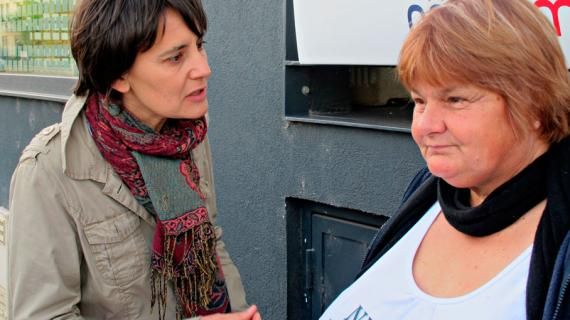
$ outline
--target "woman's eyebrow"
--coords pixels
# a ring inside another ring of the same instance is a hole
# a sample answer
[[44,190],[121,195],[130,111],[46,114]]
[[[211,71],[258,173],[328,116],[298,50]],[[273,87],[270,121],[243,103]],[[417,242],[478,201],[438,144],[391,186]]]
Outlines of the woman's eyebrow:
[[174,53],[178,52],[179,50],[183,49],[189,45],[186,44],[182,44],[184,45],[179,45],[167,50],[168,51],[166,51],[159,55],[159,57],[164,58],[162,57],[167,57],[173,54]]

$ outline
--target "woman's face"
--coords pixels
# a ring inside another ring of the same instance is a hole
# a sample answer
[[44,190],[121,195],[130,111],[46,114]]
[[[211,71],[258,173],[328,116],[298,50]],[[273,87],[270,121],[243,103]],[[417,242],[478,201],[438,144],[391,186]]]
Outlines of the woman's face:
[[156,40],[152,47],[147,51],[138,54],[131,69],[113,84],[112,88],[122,93],[124,107],[138,119],[158,131],[162,126],[167,118],[188,119],[196,119],[205,115],[208,109],[207,90],[207,81],[211,73],[207,60],[206,52],[202,46],[202,41],[188,28],[179,14],[171,9],[166,9],[164,17],[164,29],[159,28]]
[[505,101],[499,94],[471,85],[432,86],[424,83],[417,83],[411,92],[415,105],[412,126],[412,135],[419,148],[432,174],[442,178],[451,185],[460,188],[469,188],[474,193],[484,199],[489,193],[515,175],[546,150],[548,145],[538,137],[537,130],[540,124],[536,122],[536,128],[528,129],[528,134],[520,133],[516,138],[514,127],[511,123]]

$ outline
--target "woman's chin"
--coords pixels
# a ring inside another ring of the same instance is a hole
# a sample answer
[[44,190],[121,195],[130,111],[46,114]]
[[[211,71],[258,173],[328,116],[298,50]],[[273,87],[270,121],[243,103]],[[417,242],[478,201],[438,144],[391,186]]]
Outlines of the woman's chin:
[[453,169],[449,167],[450,166],[446,164],[438,161],[428,161],[427,164],[428,168],[432,175],[436,176],[445,180],[446,177],[449,177],[453,175]]
[[447,166],[443,166],[433,165],[428,164],[428,168],[432,175],[442,179],[449,184],[455,187],[459,188],[463,188],[463,184],[458,177],[462,176],[455,170]]

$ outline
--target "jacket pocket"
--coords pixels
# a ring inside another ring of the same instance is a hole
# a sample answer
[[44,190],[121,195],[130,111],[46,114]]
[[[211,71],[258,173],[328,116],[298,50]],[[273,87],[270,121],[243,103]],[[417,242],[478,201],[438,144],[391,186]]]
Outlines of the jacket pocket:
[[144,268],[150,268],[150,264],[146,247],[146,242],[140,230],[140,218],[131,212],[123,212],[117,216],[104,221],[85,226],[84,231],[92,252],[95,263],[105,282],[118,286],[125,286],[144,274]]

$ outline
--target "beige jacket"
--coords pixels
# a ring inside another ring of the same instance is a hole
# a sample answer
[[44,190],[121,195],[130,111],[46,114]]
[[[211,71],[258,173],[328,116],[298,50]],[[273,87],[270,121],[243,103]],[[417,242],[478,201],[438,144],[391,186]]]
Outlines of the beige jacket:
[[[68,102],[63,113],[62,122],[42,130],[24,150],[11,182],[10,201],[10,225],[8,230],[9,319],[145,319],[158,320],[157,307],[151,314],[150,263],[150,247],[155,225],[154,219],[135,199],[112,168],[101,156],[86,127],[82,110],[86,98],[72,97]],[[226,279],[233,311],[246,309],[245,295],[239,274],[220,240],[222,230],[216,226],[218,253]],[[216,221],[216,210],[209,144],[207,140],[193,151],[202,178],[201,187],[207,198],[207,205],[212,223]],[[169,292],[167,319],[175,319],[175,304],[173,293]]]

